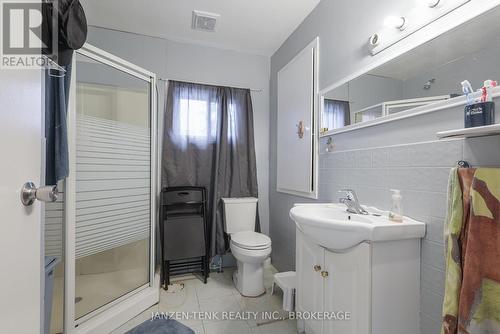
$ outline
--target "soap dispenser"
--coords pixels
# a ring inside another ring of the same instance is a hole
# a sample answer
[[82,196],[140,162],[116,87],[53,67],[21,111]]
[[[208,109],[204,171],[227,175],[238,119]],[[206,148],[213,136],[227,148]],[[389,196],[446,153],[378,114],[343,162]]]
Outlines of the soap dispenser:
[[392,205],[391,210],[389,213],[389,220],[400,223],[403,222],[402,201],[402,197],[400,191],[400,190],[395,189],[391,189],[392,195]]

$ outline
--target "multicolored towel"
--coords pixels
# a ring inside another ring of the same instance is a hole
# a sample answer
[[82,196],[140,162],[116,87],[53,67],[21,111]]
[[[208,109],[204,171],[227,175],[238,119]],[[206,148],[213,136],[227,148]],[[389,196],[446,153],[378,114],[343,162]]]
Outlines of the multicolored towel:
[[448,192],[448,210],[445,226],[446,273],[445,294],[443,308],[443,317],[442,334],[473,334],[500,333],[500,169],[463,169],[452,169],[450,174]]

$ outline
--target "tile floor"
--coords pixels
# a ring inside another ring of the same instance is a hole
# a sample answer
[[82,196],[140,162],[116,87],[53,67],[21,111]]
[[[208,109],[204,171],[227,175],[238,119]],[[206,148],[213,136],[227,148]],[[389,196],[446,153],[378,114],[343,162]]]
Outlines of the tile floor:
[[[265,278],[266,294],[256,298],[242,297],[235,288],[232,279],[233,268],[225,268],[223,273],[211,273],[206,285],[200,280],[193,276],[181,277],[173,280],[174,286],[169,291],[161,290],[159,303],[130,321],[113,332],[113,334],[122,334],[146,320],[150,319],[153,312],[167,312],[244,311],[248,312],[279,311],[284,316],[282,309],[282,297],[280,292],[271,297],[270,290],[276,269],[270,265],[265,267]],[[270,322],[264,319],[238,320],[208,320],[188,319],[179,321],[194,330],[196,334],[285,334],[297,333],[295,320],[285,320]]]

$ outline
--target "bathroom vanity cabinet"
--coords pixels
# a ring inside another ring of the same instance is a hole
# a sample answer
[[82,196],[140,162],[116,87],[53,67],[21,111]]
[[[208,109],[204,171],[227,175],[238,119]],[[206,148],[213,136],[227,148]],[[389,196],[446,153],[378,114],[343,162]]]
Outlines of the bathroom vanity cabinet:
[[310,334],[378,334],[397,333],[414,334],[418,333],[419,303],[420,239],[415,239],[370,243],[365,242],[341,252],[335,252],[319,246],[297,228],[296,243],[297,299],[296,304],[299,332]]

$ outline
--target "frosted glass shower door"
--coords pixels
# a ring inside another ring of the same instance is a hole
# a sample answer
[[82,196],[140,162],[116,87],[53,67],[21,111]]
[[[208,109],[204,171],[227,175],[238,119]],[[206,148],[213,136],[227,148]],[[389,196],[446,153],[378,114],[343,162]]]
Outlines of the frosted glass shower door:
[[154,275],[152,256],[154,217],[153,213],[155,188],[154,137],[152,127],[154,122],[152,110],[154,81],[108,59],[77,53],[75,65],[74,126],[73,164],[74,192],[74,268],[68,269],[74,272],[74,296],[73,321],[78,325],[115,306],[135,294],[152,286]]

